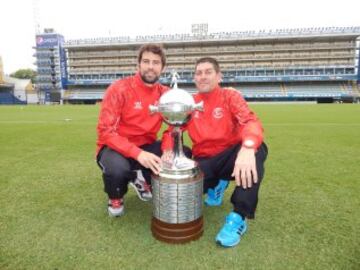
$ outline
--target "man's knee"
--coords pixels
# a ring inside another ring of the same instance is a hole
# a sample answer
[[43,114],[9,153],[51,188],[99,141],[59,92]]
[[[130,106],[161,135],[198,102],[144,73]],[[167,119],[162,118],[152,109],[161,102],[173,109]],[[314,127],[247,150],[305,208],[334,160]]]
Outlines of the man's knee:
[[125,157],[111,149],[107,148],[103,152],[100,159],[99,158],[98,163],[102,170],[104,175],[108,178],[113,179],[125,179],[130,178],[133,173],[131,170],[131,167],[129,162]]
[[129,169],[131,168],[128,168],[117,166],[114,167],[109,167],[105,170],[104,175],[109,178],[119,180],[127,180],[131,178],[134,173],[134,172]]
[[258,162],[260,162],[264,163],[267,158],[268,152],[268,148],[266,144],[264,143],[263,142],[256,153],[256,158]]
[[264,165],[267,158],[268,153],[268,149],[265,143],[263,143],[259,148],[257,152],[256,153],[256,166],[259,182],[263,179],[265,171],[265,167]]

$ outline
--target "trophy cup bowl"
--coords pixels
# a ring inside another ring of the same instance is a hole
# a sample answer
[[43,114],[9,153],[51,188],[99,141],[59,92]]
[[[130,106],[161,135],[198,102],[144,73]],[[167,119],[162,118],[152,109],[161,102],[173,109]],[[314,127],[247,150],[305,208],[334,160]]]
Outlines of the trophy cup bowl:
[[171,164],[162,164],[162,170],[159,175],[152,175],[153,206],[153,215],[151,225],[152,234],[157,239],[164,242],[173,243],[185,243],[200,238],[203,233],[202,200],[203,186],[203,175],[196,163],[184,155],[182,145],[182,132],[180,127],[189,121],[193,110],[202,110],[202,104],[196,104],[192,96],[186,91],[178,88],[175,82],[175,88],[170,90],[161,96],[158,106],[150,106],[150,112],[160,112],[165,122],[174,127],[172,132],[172,136],[174,143]]
[[174,126],[181,126],[187,123],[190,119],[191,113],[195,110],[202,110],[202,103],[196,104],[192,96],[186,91],[182,89],[176,88],[172,89],[165,93],[160,97],[159,103],[158,107],[150,105],[150,112],[160,112],[162,115],[164,121],[168,124]]

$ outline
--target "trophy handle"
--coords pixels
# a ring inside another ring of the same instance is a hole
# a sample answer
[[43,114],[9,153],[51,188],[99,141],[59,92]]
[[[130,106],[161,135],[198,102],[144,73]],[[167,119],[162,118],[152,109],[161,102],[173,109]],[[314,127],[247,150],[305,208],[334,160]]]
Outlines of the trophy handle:
[[149,109],[151,113],[154,113],[159,112],[159,107],[154,105],[149,105]]
[[193,106],[193,110],[203,111],[203,107],[204,103],[202,100],[201,102],[197,103]]

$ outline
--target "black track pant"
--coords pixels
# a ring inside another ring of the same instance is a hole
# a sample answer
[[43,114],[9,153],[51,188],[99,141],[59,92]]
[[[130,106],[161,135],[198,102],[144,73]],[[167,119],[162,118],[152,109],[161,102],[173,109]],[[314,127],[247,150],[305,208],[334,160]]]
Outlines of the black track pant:
[[[137,170],[141,169],[144,177],[147,183],[151,185],[151,170],[146,168],[141,165],[134,159],[125,157],[119,153],[106,146],[102,148],[97,157],[97,162],[101,169],[103,174],[104,190],[108,195],[109,199],[121,198],[127,193],[128,189],[128,183],[136,178],[136,172],[133,170]],[[161,142],[157,141],[153,143],[141,146],[140,148],[148,152],[150,152],[160,157],[162,153],[161,148]]]
[[[204,193],[207,193],[208,188],[213,188],[218,184],[220,179],[229,180],[233,180],[232,174],[236,158],[241,145],[235,145],[212,157],[208,158],[195,158],[204,174]],[[267,146],[263,143],[256,153],[256,163],[258,178],[258,182],[251,187],[246,189],[236,186],[231,197],[231,201],[234,207],[234,211],[238,213],[243,217],[250,218],[254,218],[258,199],[258,194],[261,182],[264,176],[264,165],[268,152]]]
[[[110,148],[106,146],[102,148],[97,157],[97,162],[99,166],[102,170],[102,174],[104,185],[104,190],[108,195],[109,199],[122,198],[127,193],[128,189],[128,183],[136,178],[136,174],[135,170],[141,170],[146,181],[151,186],[151,170],[144,167],[134,159],[125,157],[119,153],[115,151]],[[161,157],[162,153],[161,148],[161,142],[157,141],[153,143],[139,147],[145,151],[150,152],[160,157]],[[191,157],[191,151],[188,147],[184,147],[184,152],[186,156]]]

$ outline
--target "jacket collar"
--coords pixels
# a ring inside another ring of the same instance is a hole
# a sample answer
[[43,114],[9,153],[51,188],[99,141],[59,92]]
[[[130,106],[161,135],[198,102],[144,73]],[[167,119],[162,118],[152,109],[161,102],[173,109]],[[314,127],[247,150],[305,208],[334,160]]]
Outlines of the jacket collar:
[[213,97],[217,95],[217,94],[221,89],[219,85],[218,85],[210,91],[208,92],[204,92],[202,93],[198,92],[198,95],[203,99],[208,99]]
[[157,82],[155,83],[151,86],[146,85],[142,79],[139,72],[137,72],[134,77],[134,82],[136,86],[146,90],[152,90],[157,87],[158,83]]

